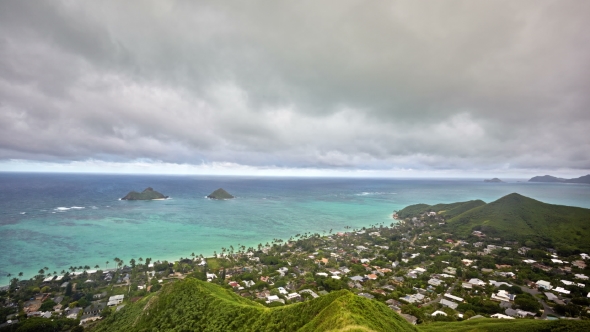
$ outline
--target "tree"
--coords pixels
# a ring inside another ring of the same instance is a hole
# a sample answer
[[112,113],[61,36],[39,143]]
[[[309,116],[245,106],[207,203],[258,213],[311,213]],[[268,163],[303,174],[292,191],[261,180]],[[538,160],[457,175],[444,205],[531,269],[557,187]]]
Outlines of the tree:
[[72,286],[71,282],[68,282],[67,286],[66,284],[66,289],[64,295],[67,296],[71,296],[72,294]]
[[136,268],[135,267],[136,262],[135,259],[132,258],[130,261],[130,264],[132,268]]
[[106,266],[105,269],[109,269],[108,268],[109,261],[107,260],[105,263]]

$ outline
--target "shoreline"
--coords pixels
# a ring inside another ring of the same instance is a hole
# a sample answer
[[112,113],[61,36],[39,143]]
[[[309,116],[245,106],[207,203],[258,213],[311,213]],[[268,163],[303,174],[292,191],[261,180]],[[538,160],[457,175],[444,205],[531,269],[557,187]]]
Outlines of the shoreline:
[[[387,223],[385,220],[378,223],[368,223],[362,226],[352,227],[348,229],[333,229],[331,234],[341,233],[349,233],[364,227],[369,227],[373,225],[388,227],[390,226],[391,222]],[[176,257],[171,257],[171,255],[150,257],[152,258],[152,262],[165,261],[172,263],[178,262],[181,257],[184,258],[193,259],[190,252],[185,256],[181,255]],[[19,272],[24,272],[23,277],[18,279],[19,281],[33,279],[39,274],[32,275],[29,278],[27,273],[23,271],[19,271],[17,272],[11,272],[12,274],[11,279],[17,277]],[[264,244],[266,243],[270,243],[275,239],[269,239],[262,241],[253,241],[258,243],[250,245],[242,243],[240,244],[247,247],[245,248],[251,247],[257,250],[257,244],[260,243]],[[213,252],[217,252],[218,256],[219,256],[223,247],[227,248],[231,246],[237,247],[237,243],[231,243],[233,244],[222,245],[212,250]],[[213,253],[209,254],[195,252],[195,258],[202,254],[205,259],[211,258],[215,258]],[[117,267],[109,268],[95,268],[94,265],[87,265],[91,268],[87,270],[117,270]],[[73,273],[65,267],[60,268],[50,269],[48,271],[55,270],[65,270],[66,273]],[[330,235],[330,233],[315,232],[314,234],[320,234],[320,236],[325,236]],[[129,259],[121,259],[127,263],[132,259],[138,259],[138,257],[130,257]],[[387,220],[391,221],[391,214],[387,214]],[[287,242],[289,238],[280,238],[283,242]],[[112,258],[108,259],[110,265],[115,263],[111,262]],[[397,224],[399,220],[392,219]],[[82,262],[81,264],[76,266],[85,266]],[[8,285],[2,286],[0,283],[0,288],[8,286]],[[57,276],[64,274],[58,272]],[[76,273],[82,270],[76,269]],[[144,255],[140,256],[145,259]],[[291,237],[295,237],[294,233]],[[2,277],[6,278],[6,274]],[[125,264],[123,266],[128,265],[130,264]],[[297,232],[301,234],[305,233]],[[140,262],[136,262],[137,265]]]

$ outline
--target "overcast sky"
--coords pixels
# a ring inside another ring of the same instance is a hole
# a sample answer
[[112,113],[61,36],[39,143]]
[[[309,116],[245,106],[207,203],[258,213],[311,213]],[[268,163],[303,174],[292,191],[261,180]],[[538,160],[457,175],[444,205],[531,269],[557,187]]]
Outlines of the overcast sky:
[[548,174],[578,176],[590,173],[590,1],[414,1],[102,1],[0,1],[0,170],[237,174],[435,176],[475,175],[523,176]]

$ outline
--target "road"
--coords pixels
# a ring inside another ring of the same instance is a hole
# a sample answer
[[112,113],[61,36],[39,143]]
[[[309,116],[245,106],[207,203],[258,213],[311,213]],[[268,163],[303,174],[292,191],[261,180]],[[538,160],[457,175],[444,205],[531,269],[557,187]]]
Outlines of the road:
[[523,291],[532,295],[538,300],[538,302],[542,304],[544,311],[541,317],[542,319],[546,319],[548,314],[549,315],[553,315],[559,317],[559,315],[555,314],[551,307],[547,305],[544,301],[535,296],[541,293],[536,289],[531,289],[525,286],[515,285],[512,286],[517,286],[521,288]]

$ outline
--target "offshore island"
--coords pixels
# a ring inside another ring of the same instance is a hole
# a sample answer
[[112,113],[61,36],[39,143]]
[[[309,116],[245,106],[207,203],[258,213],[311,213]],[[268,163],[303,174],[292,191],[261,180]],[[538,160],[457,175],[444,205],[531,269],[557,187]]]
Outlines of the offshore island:
[[166,196],[154,190],[150,186],[143,191],[143,192],[139,193],[135,191],[132,191],[122,198],[120,199],[123,200],[161,200],[166,199],[170,196]]
[[232,199],[235,197],[234,196],[230,194],[222,188],[219,188],[212,193],[207,196],[207,198],[214,199],[223,200],[228,199]]
[[50,273],[46,267],[30,280],[11,279],[10,287],[0,293],[3,304],[0,331],[219,331],[528,331],[590,331],[588,266],[590,209],[548,204],[514,193],[490,203],[477,200],[447,204],[414,204],[394,213],[397,223],[373,225],[365,228],[335,232],[297,234],[287,240],[277,239],[255,248],[242,246],[223,248],[211,258],[193,254],[174,262],[160,261],[140,257],[127,262],[115,257],[112,268],[96,266],[73,267],[60,273]]

